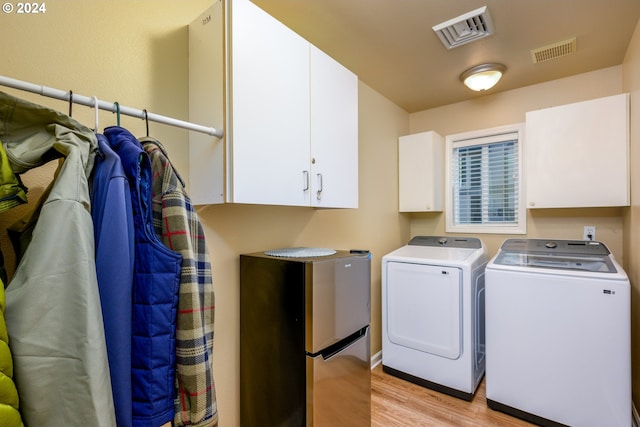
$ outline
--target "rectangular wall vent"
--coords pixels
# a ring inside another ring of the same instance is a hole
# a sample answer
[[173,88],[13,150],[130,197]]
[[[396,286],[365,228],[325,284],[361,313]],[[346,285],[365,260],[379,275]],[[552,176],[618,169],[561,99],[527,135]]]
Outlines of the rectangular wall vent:
[[539,48],[531,50],[531,56],[534,63],[542,62],[573,54],[576,50],[577,45],[575,37],[570,39]]
[[486,6],[475,10],[432,27],[446,48],[451,49],[493,34],[493,25]]

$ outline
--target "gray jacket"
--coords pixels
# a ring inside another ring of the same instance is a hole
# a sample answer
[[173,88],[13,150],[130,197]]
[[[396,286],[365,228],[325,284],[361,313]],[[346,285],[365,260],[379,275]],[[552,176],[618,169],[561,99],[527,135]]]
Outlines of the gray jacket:
[[40,427],[53,426],[115,426],[115,419],[104,332],[95,266],[94,241],[88,182],[98,144],[95,135],[91,130],[61,113],[0,92],[0,139],[6,150],[13,172],[20,173],[39,166],[56,157],[62,157],[56,175],[43,204],[29,244],[6,291],[6,320],[22,414],[26,425]]

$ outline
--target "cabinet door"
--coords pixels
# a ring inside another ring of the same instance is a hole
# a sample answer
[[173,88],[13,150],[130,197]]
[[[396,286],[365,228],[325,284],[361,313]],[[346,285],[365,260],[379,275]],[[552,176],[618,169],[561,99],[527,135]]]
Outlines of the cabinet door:
[[399,212],[434,212],[443,210],[443,138],[435,132],[430,131],[400,137],[398,143],[399,197]]
[[358,208],[358,83],[357,76],[320,50],[311,45],[310,57],[311,129],[311,205],[319,207]]
[[526,141],[527,207],[532,208],[554,208],[624,206],[629,205],[629,168],[628,164],[629,130],[628,93],[535,111],[526,113]]
[[[200,123],[216,127],[224,127],[224,13],[222,3],[216,2],[189,25],[189,121],[196,123]],[[225,169],[224,136],[222,139],[196,132],[189,132],[189,193],[194,204],[224,203]]]
[[227,202],[290,205],[309,205],[309,191],[304,191],[308,183],[310,150],[309,139],[310,126],[309,109],[309,43],[248,0],[235,0],[231,3],[230,78],[228,82],[230,95],[228,137]]

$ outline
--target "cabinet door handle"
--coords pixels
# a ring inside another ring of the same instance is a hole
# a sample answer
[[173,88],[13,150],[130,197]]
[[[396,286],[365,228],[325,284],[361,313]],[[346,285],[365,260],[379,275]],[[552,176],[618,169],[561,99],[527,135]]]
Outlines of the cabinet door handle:
[[308,191],[310,183],[309,182],[309,171],[304,170],[303,173],[303,191]]
[[321,194],[323,190],[323,179],[322,174],[319,173],[317,174],[318,182],[317,199],[320,200],[321,198]]

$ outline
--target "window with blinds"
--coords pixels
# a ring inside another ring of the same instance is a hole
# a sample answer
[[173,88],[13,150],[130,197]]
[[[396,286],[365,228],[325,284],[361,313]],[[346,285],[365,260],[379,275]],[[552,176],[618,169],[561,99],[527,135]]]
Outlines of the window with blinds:
[[449,165],[448,171],[449,193],[447,197],[447,232],[508,233],[520,234],[525,232],[525,212],[521,196],[521,127],[509,127],[450,136],[447,140],[447,150]]

